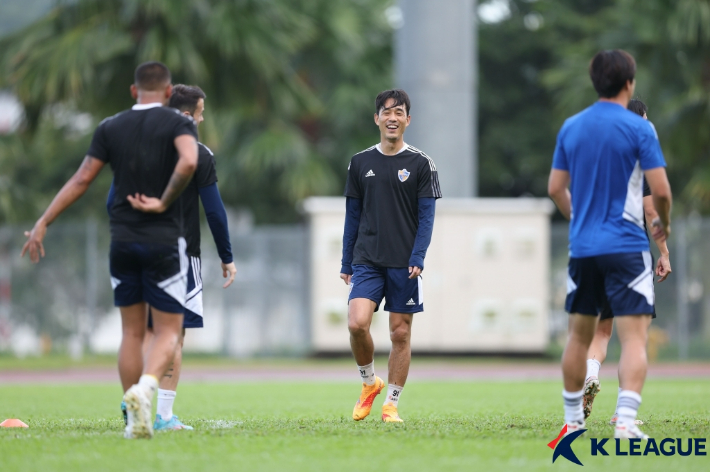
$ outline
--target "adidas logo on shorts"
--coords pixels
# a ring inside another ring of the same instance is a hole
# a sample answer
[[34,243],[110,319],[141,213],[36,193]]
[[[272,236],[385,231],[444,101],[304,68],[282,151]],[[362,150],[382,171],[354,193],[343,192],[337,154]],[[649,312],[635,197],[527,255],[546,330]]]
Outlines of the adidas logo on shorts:
[[371,170],[370,170],[366,173],[365,177],[370,177],[375,176],[375,173]]
[[411,306],[416,304],[412,298],[410,298],[410,299],[406,304],[406,305]]

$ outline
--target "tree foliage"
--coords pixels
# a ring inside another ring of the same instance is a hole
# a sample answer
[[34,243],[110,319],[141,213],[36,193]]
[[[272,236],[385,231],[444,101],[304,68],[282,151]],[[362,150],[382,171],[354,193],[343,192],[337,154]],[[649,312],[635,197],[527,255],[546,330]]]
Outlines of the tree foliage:
[[[48,15],[0,42],[0,87],[11,87],[26,107],[26,129],[1,149],[0,165],[27,157],[38,139],[48,139],[46,128],[54,127],[45,110],[60,103],[90,113],[97,121],[132,105],[128,90],[136,64],[148,60],[163,60],[173,72],[173,81],[200,85],[207,92],[206,121],[201,127],[201,139],[216,151],[222,192],[227,204],[251,207],[259,221],[288,221],[296,218],[295,202],[308,195],[340,193],[349,155],[377,137],[369,119],[375,94],[391,83],[391,31],[382,12],[388,4],[374,0],[235,0],[80,0],[60,2]],[[29,163],[38,170],[37,178],[43,180],[42,158],[38,156]],[[62,161],[65,166],[79,165],[82,152]],[[2,210],[0,218],[14,220],[24,216]],[[52,144],[64,144],[58,137]]]
[[[152,58],[166,62],[174,73],[174,81],[199,84],[208,93],[206,119],[200,130],[202,140],[217,152],[221,191],[228,205],[250,207],[259,222],[295,221],[298,217],[294,204],[307,195],[341,193],[348,157],[378,139],[370,119],[374,95],[392,84],[392,32],[385,20],[384,9],[391,3],[372,0],[73,0],[61,2],[40,20],[0,41],[0,87],[12,87],[26,107],[26,126],[21,133],[0,139],[0,221],[32,220],[82,159],[89,137],[56,120],[56,107],[89,113],[95,121],[132,105],[128,90],[135,64]],[[710,4],[709,0],[509,0],[510,16],[495,24],[479,23],[479,127],[480,187],[482,196],[544,196],[556,134],[564,119],[590,105],[596,99],[587,71],[589,60],[600,49],[624,48],[638,59],[637,95],[649,105],[649,116],[659,131],[679,209],[710,212]],[[80,215],[102,210],[91,200],[75,210]],[[106,179],[96,191],[97,198],[105,192]]]

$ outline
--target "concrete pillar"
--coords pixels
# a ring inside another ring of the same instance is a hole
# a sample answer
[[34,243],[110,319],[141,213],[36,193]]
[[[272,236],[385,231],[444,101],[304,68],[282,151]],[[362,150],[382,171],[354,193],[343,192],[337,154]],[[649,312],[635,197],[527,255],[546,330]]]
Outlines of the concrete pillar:
[[405,141],[427,153],[437,165],[442,191],[445,197],[472,197],[477,195],[477,122],[476,118],[477,90],[477,40],[475,14],[476,0],[399,0],[398,4],[401,14],[395,37],[395,62],[396,84],[410,95],[412,103],[412,122],[405,135]]

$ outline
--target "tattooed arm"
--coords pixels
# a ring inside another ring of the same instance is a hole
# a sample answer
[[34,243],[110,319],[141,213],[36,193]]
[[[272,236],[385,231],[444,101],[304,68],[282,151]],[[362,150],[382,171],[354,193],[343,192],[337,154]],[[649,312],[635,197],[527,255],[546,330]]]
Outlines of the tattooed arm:
[[174,143],[179,155],[179,158],[174,171],[169,182],[160,199],[143,195],[128,196],[127,198],[133,208],[148,213],[162,213],[176,200],[189,183],[197,167],[197,160],[198,152],[196,139],[190,135],[182,135],[175,138]]

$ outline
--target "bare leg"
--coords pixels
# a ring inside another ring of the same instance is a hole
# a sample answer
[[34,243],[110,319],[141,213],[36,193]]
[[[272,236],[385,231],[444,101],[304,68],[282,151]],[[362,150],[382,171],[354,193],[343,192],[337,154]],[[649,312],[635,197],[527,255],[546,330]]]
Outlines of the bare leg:
[[151,375],[158,379],[161,379],[174,359],[181,332],[182,332],[183,314],[169,313],[158,310],[153,307],[152,310],[154,338],[147,350],[146,357],[146,364],[144,370],[144,374]]
[[411,361],[411,331],[413,318],[413,314],[390,313],[389,323],[390,327],[390,337],[392,344],[388,365],[388,383],[402,388],[406,382]]
[[[179,380],[182,363],[182,349],[184,342],[185,330],[183,327],[176,351],[174,360],[169,367],[167,372],[160,380],[159,389],[176,391]],[[154,335],[152,328],[147,328],[145,339],[143,346],[144,359],[149,347],[153,341]]]
[[373,362],[374,358],[374,344],[370,332],[370,327],[376,304],[371,300],[363,298],[354,298],[349,302],[348,321],[348,327],[350,334],[350,342],[352,351],[358,366],[365,366]]
[[152,343],[154,338],[154,334],[152,326],[148,328],[146,328],[146,332],[143,343],[142,349],[144,361],[144,363],[147,358],[147,356],[148,350]]
[[608,346],[613,330],[613,318],[608,318],[598,322],[597,328],[590,346],[587,359],[596,359],[600,364],[605,361],[607,354]]
[[146,304],[143,302],[137,304],[124,307],[120,307],[122,322],[122,339],[119,354],[118,365],[120,378],[124,392],[128,390],[131,386],[137,383],[141,375],[144,366],[142,353],[142,345],[146,329]]
[[571,314],[569,322],[569,335],[562,359],[562,366],[564,382],[564,389],[569,392],[575,392],[583,390],[586,373],[586,362],[589,348],[595,333],[598,317],[578,314]]
[[646,346],[648,335],[648,330],[651,320],[651,314],[647,315],[632,315],[620,316],[616,318],[617,328],[621,346],[621,356],[619,366],[619,371],[620,387],[625,390],[630,390],[640,394],[642,390],[645,380],[647,371],[647,363]]
[[165,390],[176,391],[180,376],[182,363],[182,350],[184,342],[185,329],[183,328],[176,350],[173,362],[169,367],[167,372],[160,380],[159,388]]

